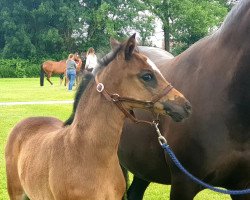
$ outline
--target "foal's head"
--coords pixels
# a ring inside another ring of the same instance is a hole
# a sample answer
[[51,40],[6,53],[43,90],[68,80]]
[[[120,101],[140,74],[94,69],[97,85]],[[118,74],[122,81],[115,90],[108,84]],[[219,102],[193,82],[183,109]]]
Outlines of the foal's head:
[[[113,51],[101,60],[98,68],[96,68],[94,72],[99,82],[103,83],[106,90],[110,93],[116,93],[121,97],[125,97],[133,101],[127,100],[122,101],[123,107],[128,110],[135,108],[140,108],[147,109],[159,114],[169,115],[176,121],[180,121],[183,119],[188,117],[191,112],[191,105],[183,95],[171,86],[169,82],[167,82],[155,64],[147,57],[136,50],[135,34],[122,44],[115,40],[111,40],[111,44]],[[146,101],[151,101],[151,106],[137,101],[137,100]]]

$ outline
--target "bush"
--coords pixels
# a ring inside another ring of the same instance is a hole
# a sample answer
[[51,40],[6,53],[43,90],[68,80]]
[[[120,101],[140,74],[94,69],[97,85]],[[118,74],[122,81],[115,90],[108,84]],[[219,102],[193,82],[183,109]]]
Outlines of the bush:
[[0,78],[15,78],[34,77],[39,77],[40,73],[40,63],[35,63],[34,61],[26,60],[18,58],[19,59],[0,59]]

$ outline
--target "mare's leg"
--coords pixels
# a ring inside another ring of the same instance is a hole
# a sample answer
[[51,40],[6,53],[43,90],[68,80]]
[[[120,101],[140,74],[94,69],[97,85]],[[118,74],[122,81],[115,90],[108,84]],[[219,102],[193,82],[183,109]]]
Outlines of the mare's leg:
[[80,83],[83,77],[83,73],[85,73],[81,70],[77,72],[76,75],[76,85],[78,86]]
[[46,77],[48,78],[46,78],[51,85],[53,85],[53,84],[50,79],[50,78],[52,74],[53,73],[48,73]]
[[68,82],[69,84],[69,79],[67,73],[65,76],[64,86],[67,86]]
[[76,81],[77,81],[76,85],[78,86],[81,82],[83,78],[84,74],[84,72],[83,71],[79,71],[77,74],[77,76]]
[[80,72],[77,72],[76,75],[76,83],[75,81],[77,87],[79,84],[80,76]]
[[127,200],[127,192],[129,181],[128,170],[121,165],[120,166],[121,168],[124,176],[126,185],[126,189],[124,194],[122,200]]
[[172,181],[171,179],[172,184],[171,185],[170,200],[192,200],[201,189],[201,187],[196,184],[197,183],[192,182],[189,178],[182,174],[178,174],[180,173],[172,175]]
[[59,76],[60,80],[60,86],[61,86],[64,78],[64,74],[60,74]]
[[144,195],[144,193],[150,183],[150,182],[143,180],[135,176],[134,177],[132,183],[129,188],[127,192],[127,199],[130,200],[142,200]]
[[[231,195],[232,200],[250,200],[250,194],[246,194],[244,195]],[[235,189],[235,188],[241,188],[241,189],[245,188],[243,189],[250,188],[250,183],[246,184],[242,184],[238,185],[238,187],[237,186],[237,185],[231,187]]]
[[250,195],[231,195],[232,200],[250,200]]
[[53,84],[50,79],[51,78],[47,78],[48,81],[52,86]]

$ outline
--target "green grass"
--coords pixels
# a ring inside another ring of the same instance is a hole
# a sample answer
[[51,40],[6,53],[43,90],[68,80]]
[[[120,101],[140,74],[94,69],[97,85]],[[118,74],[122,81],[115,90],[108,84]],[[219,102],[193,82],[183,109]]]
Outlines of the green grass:
[[38,78],[27,78],[23,79],[17,78],[16,79],[4,78],[0,79],[0,102],[17,102],[22,101],[20,102],[31,101],[56,100],[68,100],[73,99],[74,93],[75,92],[69,92],[66,87],[62,85],[60,87],[59,82],[59,77],[55,77],[51,79],[54,84],[53,83],[52,87],[46,79],[43,87],[40,86],[40,83]]
[[[9,133],[12,127],[20,120],[30,116],[53,116],[63,120],[67,119],[70,114],[72,109],[72,105],[68,104],[62,105],[58,104],[56,105],[30,105],[0,106],[0,175],[0,200],[8,200],[6,185],[6,179],[4,157],[4,149],[7,139]],[[0,79],[0,102],[29,101],[58,100],[72,100],[75,92],[68,92],[64,86],[59,86],[59,78],[53,78],[54,86],[50,86],[48,82],[45,82],[45,87],[39,87],[39,78],[31,78],[27,79]],[[144,199],[149,200],[156,200],[169,199],[169,194],[170,186],[161,185],[159,184],[151,183],[149,187],[146,191]],[[228,195],[223,195],[206,190],[197,195],[194,200],[228,200],[230,199]]]

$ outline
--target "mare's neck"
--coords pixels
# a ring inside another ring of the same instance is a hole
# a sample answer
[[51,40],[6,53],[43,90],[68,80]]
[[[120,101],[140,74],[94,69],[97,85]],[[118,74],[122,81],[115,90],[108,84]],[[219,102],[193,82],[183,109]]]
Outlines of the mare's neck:
[[[125,118],[124,114],[119,110],[113,102],[108,102],[102,94],[96,91],[96,83],[92,80],[89,85],[85,92],[80,99],[73,124],[72,123],[71,128],[75,128],[73,132],[76,139],[83,142],[85,146],[95,146],[97,151],[101,151],[107,155],[114,154],[116,155],[123,125]],[[109,89],[107,86],[107,90]]]
[[223,47],[227,46],[232,49],[229,50],[234,50],[237,52],[248,46],[250,41],[249,32],[250,25],[249,23],[250,11],[249,13],[250,7],[250,1],[241,1],[235,6],[233,8],[228,15],[220,29],[219,29],[215,35],[220,38],[220,40],[222,44]]

